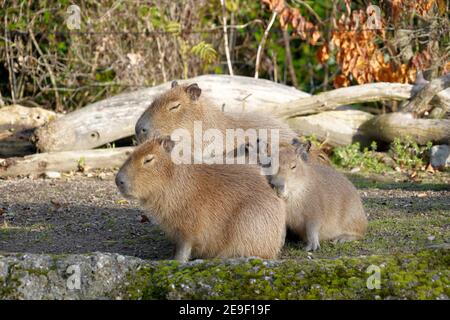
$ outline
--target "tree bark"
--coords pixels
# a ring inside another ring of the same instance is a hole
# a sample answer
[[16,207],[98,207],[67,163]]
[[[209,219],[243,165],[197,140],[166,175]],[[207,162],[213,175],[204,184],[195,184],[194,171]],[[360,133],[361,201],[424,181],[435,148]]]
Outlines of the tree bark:
[[390,142],[397,138],[405,138],[410,137],[420,144],[426,144],[429,140],[437,143],[450,144],[450,120],[446,119],[441,120],[431,119],[414,119],[411,114],[403,113],[397,112],[399,113],[389,113],[375,117],[363,124],[360,128],[366,137],[371,140]]
[[92,169],[101,168],[111,168],[120,167],[125,161],[134,149],[133,147],[125,147],[121,148],[103,149],[77,151],[72,151],[44,153],[27,156],[20,158],[14,158],[0,159],[0,177],[31,175],[37,176],[49,171],[69,171],[78,170],[80,163],[85,167]]
[[[403,109],[402,111],[412,113],[417,117],[422,116],[426,112],[431,110],[433,106],[432,107],[431,101],[437,93],[442,91],[446,89],[450,86],[450,73],[438,78],[434,79],[424,86],[424,88],[416,93]],[[448,105],[444,106],[449,110],[448,109]]]
[[49,122],[57,118],[58,116],[55,112],[43,109],[38,107],[36,108],[31,108],[25,107],[18,105],[12,105],[0,108],[0,132],[7,131],[18,131],[18,130],[34,128],[44,125]]
[[341,111],[327,111],[319,114],[302,117],[291,118],[286,121],[292,129],[300,135],[304,135],[308,136],[313,135],[318,139],[332,146],[344,146],[355,142],[359,142],[363,145],[366,145],[370,143],[360,128],[365,122],[371,120],[374,116],[366,112],[355,110],[345,110]]

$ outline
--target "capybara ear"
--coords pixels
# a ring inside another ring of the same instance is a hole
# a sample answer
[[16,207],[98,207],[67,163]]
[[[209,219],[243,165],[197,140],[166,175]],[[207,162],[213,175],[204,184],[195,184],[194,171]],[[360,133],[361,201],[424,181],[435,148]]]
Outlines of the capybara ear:
[[178,83],[175,79],[173,82],[172,80],[171,87],[172,88],[179,86],[178,85]]
[[309,141],[308,141],[304,143],[301,142],[294,138],[294,140],[296,140],[298,141],[294,143],[294,141],[292,143],[295,147],[295,151],[297,155],[298,156],[304,161],[308,161],[308,154],[311,146],[311,142]]
[[185,90],[186,92],[193,101],[198,100],[198,99],[200,96],[202,91],[199,87],[197,83],[195,83],[186,87]]
[[166,136],[159,139],[160,146],[161,145],[164,149],[167,153],[170,153],[173,149],[175,145],[175,142],[172,140],[171,140],[170,136]]

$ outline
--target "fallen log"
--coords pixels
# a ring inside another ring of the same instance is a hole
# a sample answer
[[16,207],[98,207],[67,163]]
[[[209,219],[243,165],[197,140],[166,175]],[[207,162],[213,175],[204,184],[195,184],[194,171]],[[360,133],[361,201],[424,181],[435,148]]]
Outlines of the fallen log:
[[23,129],[27,129],[39,127],[57,118],[58,116],[55,112],[43,109],[38,107],[34,108],[30,108],[17,105],[12,105],[0,108],[0,132],[12,130],[17,131]]
[[35,129],[55,119],[59,116],[55,112],[39,108],[30,108],[17,105],[13,105],[0,108],[0,157],[22,156],[36,152],[36,147],[30,140],[31,137]]
[[368,145],[371,141],[368,140],[360,129],[363,124],[374,117],[374,116],[366,112],[355,110],[342,110],[340,111],[327,111],[319,114],[302,117],[298,117],[287,119],[287,122],[291,128],[295,130],[300,135],[305,135],[307,136],[314,135],[318,140],[323,141],[332,146],[344,146],[355,142],[359,142],[363,145]]
[[[412,113],[417,117],[419,117],[428,111],[432,110],[432,104],[430,103],[437,93],[442,91],[446,89],[450,86],[450,73],[438,78],[434,79],[426,85],[412,97],[412,98],[405,106],[402,111]],[[448,111],[448,105],[444,105]]]
[[28,175],[37,176],[49,171],[56,171],[60,172],[77,170],[81,166],[92,169],[101,168],[111,168],[120,167],[131,153],[134,147],[124,147],[122,148],[98,149],[94,150],[72,151],[44,153],[26,156],[21,158],[17,157],[4,159],[0,159],[0,177],[10,177]]
[[[338,89],[312,96],[293,88],[265,80],[234,76],[214,75],[206,75],[187,80],[185,82],[197,82],[202,89],[205,96],[209,96],[212,102],[226,111],[254,111],[271,113],[285,120],[302,115],[309,115],[325,111],[332,110],[344,105],[369,101],[390,100],[403,100],[411,97],[413,85],[390,83],[375,83]],[[34,134],[37,148],[43,152],[56,151],[90,149],[134,134],[134,125],[141,114],[148,106],[154,97],[169,88],[169,82],[155,87],[119,95],[93,104],[69,114],[37,130]],[[443,103],[450,101],[450,91],[446,90],[437,93]],[[319,137],[325,130],[318,125],[316,132],[313,125],[302,131],[314,132]],[[297,119],[288,122],[295,125],[297,129],[308,120]],[[340,145],[345,141],[349,140],[350,135],[337,137],[335,143]],[[332,123],[335,119],[323,117],[324,121]],[[324,127],[330,127],[330,124],[323,124]]]
[[399,112],[397,113],[390,113],[374,117],[362,125],[360,129],[368,139],[372,140],[390,142],[397,138],[405,138],[409,137],[421,144],[426,144],[429,140],[438,143],[450,144],[450,120],[446,119],[415,119],[412,114]]
[[[341,88],[311,96],[294,100],[277,107],[275,106],[263,108],[267,112],[272,112],[279,117],[285,119],[300,116],[314,114],[335,109],[338,107],[352,104],[372,102],[386,100],[403,100],[411,98],[413,91],[413,86],[408,84],[392,83],[373,83]],[[450,90],[445,90],[438,93],[438,97],[443,105],[450,105]]]
[[[150,104],[155,97],[171,87],[169,82],[161,85],[128,93],[121,94],[85,107],[69,114],[39,129],[35,134],[36,147],[43,152],[90,149],[134,134],[134,126],[140,116]],[[282,104],[294,99],[308,96],[308,94],[287,86],[266,80],[237,76],[215,75],[206,75],[179,82],[197,82],[205,95],[211,97],[216,105],[227,111],[257,110],[262,106]]]

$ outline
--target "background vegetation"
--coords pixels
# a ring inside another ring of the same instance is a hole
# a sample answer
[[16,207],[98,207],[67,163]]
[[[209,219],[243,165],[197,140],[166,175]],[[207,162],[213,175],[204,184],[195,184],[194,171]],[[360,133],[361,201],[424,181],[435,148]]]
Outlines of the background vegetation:
[[[97,1],[39,0],[2,0],[0,12],[0,104],[18,103],[31,106],[41,106],[59,111],[70,111],[125,90],[132,90],[142,86],[150,86],[176,78],[185,78],[207,73],[228,73],[222,24],[224,15],[228,26],[228,44],[233,71],[239,75],[254,76],[257,50],[271,17],[275,19],[262,52],[258,76],[297,87],[308,92],[324,91],[333,87],[377,81],[414,82],[417,70],[422,70],[428,79],[449,71],[448,54],[448,5],[445,0],[417,1],[403,0],[381,1],[342,0],[301,1],[267,0],[260,1],[232,0],[221,1],[217,0],[148,1],[114,0]],[[70,15],[68,8],[72,3],[80,6],[81,20],[80,29],[69,30],[66,23]],[[368,9],[371,4],[379,6],[382,29],[367,29],[368,21],[377,15]],[[375,105],[375,112],[389,108],[397,108],[395,104]]]

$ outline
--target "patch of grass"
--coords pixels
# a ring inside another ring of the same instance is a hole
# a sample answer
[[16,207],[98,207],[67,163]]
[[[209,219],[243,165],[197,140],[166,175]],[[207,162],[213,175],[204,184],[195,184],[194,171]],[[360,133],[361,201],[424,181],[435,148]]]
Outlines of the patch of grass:
[[0,224],[0,231],[4,231],[9,232],[7,231],[14,232],[40,232],[47,231],[51,230],[53,226],[49,224],[46,224],[38,223],[28,226],[15,226],[11,224],[4,220],[3,224]]
[[450,208],[448,207],[441,210],[432,209],[412,210],[408,214],[407,209],[389,204],[389,199],[386,204],[382,204],[365,200],[364,206],[369,216],[369,223],[366,235],[361,240],[335,244],[329,241],[322,242],[320,250],[313,253],[308,253],[303,250],[304,243],[297,241],[289,241],[283,249],[281,257],[285,258],[306,259],[317,258],[332,259],[347,256],[374,255],[394,254],[401,252],[412,252],[435,245],[450,244]]
[[111,218],[109,218],[106,222],[105,224],[108,229],[112,229],[117,225],[117,221]]
[[385,173],[383,175],[367,172],[350,173],[347,171],[339,170],[352,181],[353,184],[359,189],[374,189],[391,190],[396,189],[408,191],[443,191],[450,190],[450,174],[446,172],[440,172],[432,174],[421,172],[418,173],[417,179],[412,180],[407,176],[405,174],[393,171]]

